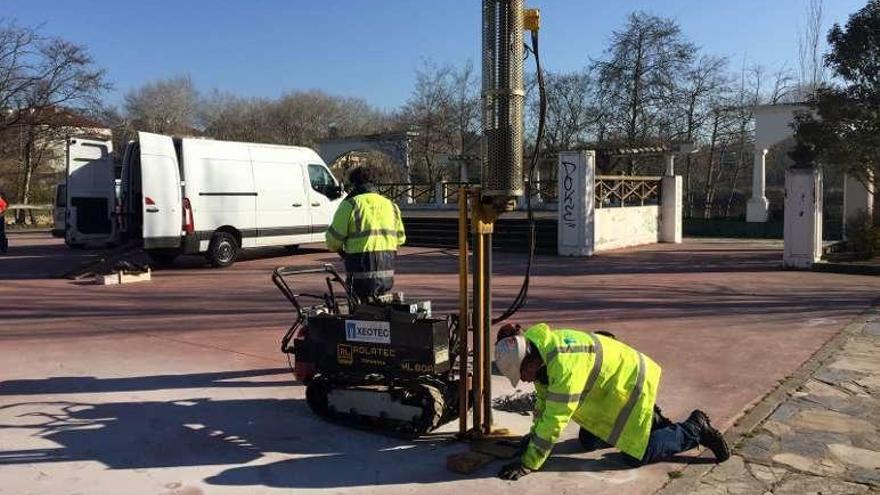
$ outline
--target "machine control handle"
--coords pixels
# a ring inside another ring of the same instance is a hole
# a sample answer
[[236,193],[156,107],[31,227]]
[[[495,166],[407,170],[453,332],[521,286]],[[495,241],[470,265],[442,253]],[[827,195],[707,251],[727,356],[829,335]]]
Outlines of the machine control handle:
[[320,206],[320,202],[313,202],[312,201],[311,206],[316,207]]
[[293,203],[292,206],[295,207],[300,207],[303,205],[300,203]]

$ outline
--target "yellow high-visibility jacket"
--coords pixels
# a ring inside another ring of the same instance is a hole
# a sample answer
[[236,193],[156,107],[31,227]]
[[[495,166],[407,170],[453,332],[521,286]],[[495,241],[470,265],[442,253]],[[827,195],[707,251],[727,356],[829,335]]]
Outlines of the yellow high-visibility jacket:
[[324,235],[328,250],[354,254],[375,251],[395,251],[405,242],[406,238],[399,208],[396,204],[383,196],[373,192],[367,192],[348,198],[341,202],[334,216],[332,223]]
[[396,251],[405,242],[406,238],[399,208],[395,203],[379,194],[367,190],[353,195],[342,201],[335,214],[332,223],[326,232],[325,239],[328,249],[343,252],[347,272],[352,289],[359,298],[375,297],[388,292],[393,288]]
[[661,367],[648,357],[623,343],[605,336],[568,329],[551,330],[547,324],[541,323],[529,328],[524,335],[526,339],[535,344],[547,368],[548,385],[535,382],[537,400],[530,442],[521,459],[525,466],[532,469],[540,469],[566,425],[572,420],[589,432],[634,458],[641,459],[646,449],[652,426],[653,412],[661,375]]

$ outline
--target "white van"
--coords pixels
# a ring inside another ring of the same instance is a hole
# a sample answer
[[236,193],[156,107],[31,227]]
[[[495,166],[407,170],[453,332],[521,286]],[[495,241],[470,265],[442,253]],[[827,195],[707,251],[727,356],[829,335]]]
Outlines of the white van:
[[224,267],[233,264],[240,249],[267,246],[286,246],[294,248],[302,243],[321,242],[336,210],[344,195],[342,188],[317,153],[309,148],[250,143],[229,142],[194,138],[180,138],[140,132],[137,140],[128,144],[123,160],[119,224],[120,242],[142,241],[144,248],[156,262],[167,262],[182,254],[203,253],[214,267]]

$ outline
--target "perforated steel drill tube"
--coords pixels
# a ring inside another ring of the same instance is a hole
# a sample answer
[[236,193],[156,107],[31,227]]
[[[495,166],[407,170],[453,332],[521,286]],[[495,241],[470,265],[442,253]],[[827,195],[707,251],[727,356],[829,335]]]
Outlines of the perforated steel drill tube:
[[482,61],[483,65],[482,82],[483,128],[482,153],[482,195],[500,204],[523,194],[523,117],[524,99],[523,74],[523,0],[483,0]]

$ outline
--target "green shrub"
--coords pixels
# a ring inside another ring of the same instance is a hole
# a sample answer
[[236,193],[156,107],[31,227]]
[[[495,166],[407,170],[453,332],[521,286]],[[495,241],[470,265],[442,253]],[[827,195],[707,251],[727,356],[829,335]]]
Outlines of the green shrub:
[[862,212],[859,216],[850,220],[847,224],[846,229],[846,238],[848,250],[859,257],[870,258],[880,254],[880,226],[876,225],[873,221],[866,213]]

